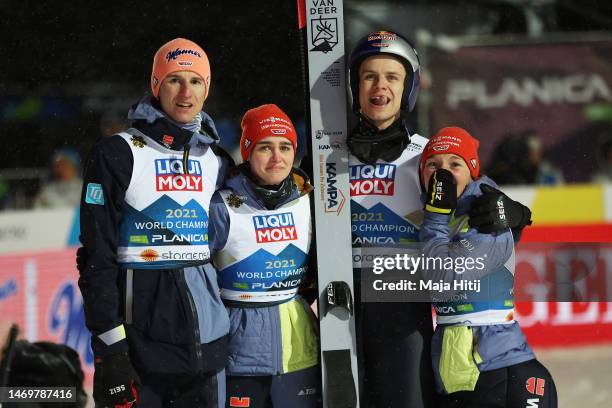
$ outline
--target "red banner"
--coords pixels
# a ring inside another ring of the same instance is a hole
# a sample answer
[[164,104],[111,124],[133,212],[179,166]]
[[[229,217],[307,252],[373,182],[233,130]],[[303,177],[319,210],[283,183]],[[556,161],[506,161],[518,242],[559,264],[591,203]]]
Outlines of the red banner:
[[77,283],[78,275],[75,264],[75,248],[62,250],[0,256],[0,315],[4,317],[0,322],[0,338],[5,339],[11,323],[17,323],[20,328],[20,337],[32,341],[46,340],[65,344],[76,350],[81,356],[82,366],[86,376],[86,386],[92,385],[93,367],[93,354],[90,347],[90,334],[85,326],[82,299]]

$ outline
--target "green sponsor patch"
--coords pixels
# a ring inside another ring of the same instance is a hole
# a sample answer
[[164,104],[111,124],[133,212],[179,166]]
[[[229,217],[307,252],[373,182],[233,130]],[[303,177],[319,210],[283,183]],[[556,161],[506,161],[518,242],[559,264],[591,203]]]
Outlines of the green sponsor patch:
[[149,244],[148,236],[146,235],[131,235],[129,239],[129,243]]
[[460,312],[470,312],[474,310],[474,308],[472,304],[463,304],[457,306],[457,310]]
[[504,306],[507,307],[513,307],[514,305],[514,301],[512,300],[505,300],[504,302]]
[[249,287],[248,283],[243,283],[233,282],[232,285],[235,288],[239,289],[248,290],[249,288]]

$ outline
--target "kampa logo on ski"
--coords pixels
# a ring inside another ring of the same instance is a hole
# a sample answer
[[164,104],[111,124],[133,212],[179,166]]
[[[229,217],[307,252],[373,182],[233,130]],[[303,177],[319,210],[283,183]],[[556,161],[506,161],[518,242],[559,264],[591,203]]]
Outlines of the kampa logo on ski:
[[202,170],[201,165],[198,161],[192,160],[188,160],[188,172],[185,172],[182,160],[178,159],[155,159],[156,183],[156,187],[157,191],[202,191]]
[[339,214],[341,212],[346,200],[344,195],[340,189],[336,186],[337,180],[337,171],[335,162],[327,162],[325,165],[325,183],[324,187],[325,195],[325,212],[335,212]]
[[350,190],[351,196],[372,195],[387,195],[389,196],[394,194],[394,183],[396,166],[392,164],[378,164],[374,165],[360,165],[350,166]]
[[253,216],[253,221],[255,229],[257,243],[264,243],[297,240],[297,232],[292,213],[280,213],[282,214]]

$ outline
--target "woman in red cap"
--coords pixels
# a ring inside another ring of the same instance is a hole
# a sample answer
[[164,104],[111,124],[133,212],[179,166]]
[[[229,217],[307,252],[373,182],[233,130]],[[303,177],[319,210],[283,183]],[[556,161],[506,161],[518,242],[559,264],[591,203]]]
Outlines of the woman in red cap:
[[81,240],[83,247],[79,283],[84,302],[86,324],[92,334],[92,346],[95,358],[94,397],[97,406],[128,407],[134,404],[148,408],[177,407],[224,407],[225,398],[223,370],[227,362],[228,316],[221,299],[214,269],[206,265],[210,260],[208,225],[210,199],[224,178],[226,163],[216,145],[219,139],[212,120],[202,109],[211,87],[211,71],[207,55],[199,45],[187,39],[177,38],[163,45],[154,56],[150,84],[152,93],[133,106],[128,114],[132,126],[126,131],[101,140],[94,147],[86,163],[81,204]]
[[227,382],[227,406],[313,408],[318,406],[320,400],[318,359],[317,322],[309,306],[316,298],[316,291],[304,291],[309,270],[309,256],[311,240],[311,223],[309,193],[312,189],[305,174],[293,166],[297,143],[297,134],[289,117],[276,105],[268,104],[247,111],[242,120],[242,135],[240,141],[240,150],[243,161],[227,178],[224,188],[213,196],[209,229],[214,263],[220,277],[222,298],[227,307],[230,319],[229,362],[226,368]]
[[[474,199],[497,185],[489,177],[479,175],[480,163],[477,150],[479,142],[463,129],[456,127],[445,127],[431,138],[424,148],[419,165],[422,184],[427,187],[425,197],[425,214],[419,235],[427,264],[421,269],[422,281],[430,289],[436,313],[437,325],[432,341],[432,360],[437,391],[440,396],[439,407],[517,407],[534,406],[552,408],[558,406],[555,385],[549,372],[535,357],[514,317],[514,241],[510,228],[491,234],[480,233],[469,224],[469,210]],[[434,282],[440,285],[440,289],[433,288]]]

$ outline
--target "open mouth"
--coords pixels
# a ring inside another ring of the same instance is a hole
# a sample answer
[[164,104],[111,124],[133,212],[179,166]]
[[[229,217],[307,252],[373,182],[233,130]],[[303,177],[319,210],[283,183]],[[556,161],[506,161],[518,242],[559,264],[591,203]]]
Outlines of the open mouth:
[[383,106],[387,105],[390,101],[390,98],[386,96],[382,95],[378,96],[375,96],[370,98],[370,103],[376,106]]
[[193,105],[194,104],[186,103],[176,103],[176,107],[177,106],[180,108],[188,109],[192,107]]

